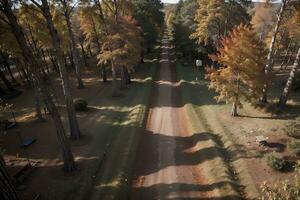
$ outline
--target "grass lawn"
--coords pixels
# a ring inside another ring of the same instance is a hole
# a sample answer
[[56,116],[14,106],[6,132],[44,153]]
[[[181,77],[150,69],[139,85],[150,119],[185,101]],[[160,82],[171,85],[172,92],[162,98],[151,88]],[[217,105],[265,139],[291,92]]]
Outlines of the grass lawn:
[[[227,105],[223,103],[217,103],[214,98],[215,92],[207,88],[207,81],[205,81],[203,72],[196,72],[193,65],[185,67],[178,63],[177,66],[178,78],[181,80],[182,94],[188,116],[194,133],[198,138],[202,138],[198,144],[203,153],[198,155],[207,157],[203,167],[206,175],[212,187],[216,192],[217,197],[236,199],[243,197],[249,199],[256,199],[259,195],[259,187],[265,180],[274,184],[280,180],[289,179],[295,175],[292,171],[284,173],[272,170],[266,163],[264,156],[269,153],[275,151],[284,156],[291,156],[295,157],[286,147],[289,139],[282,129],[288,120],[296,117],[295,113],[288,113],[289,109],[280,115],[275,115],[256,109],[245,103],[244,108],[239,111],[241,116],[235,118],[230,116],[231,105]],[[271,143],[275,145],[271,147],[261,147],[255,143],[255,138],[258,135],[263,135],[269,137]]]

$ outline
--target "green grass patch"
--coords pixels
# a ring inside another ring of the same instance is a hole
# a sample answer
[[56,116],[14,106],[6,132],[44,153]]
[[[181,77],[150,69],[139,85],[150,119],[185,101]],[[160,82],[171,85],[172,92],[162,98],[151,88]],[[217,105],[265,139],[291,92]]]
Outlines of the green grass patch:
[[214,100],[215,92],[208,90],[207,83],[204,79],[204,75],[203,71],[197,72],[193,67],[183,67],[178,62],[177,67],[178,77],[181,81],[182,96],[190,124],[194,134],[204,135],[208,138],[203,142],[201,142],[200,147],[210,149],[209,154],[213,155],[213,159],[208,160],[203,164],[204,173],[210,185],[219,185],[215,190],[216,197],[230,199],[238,199],[246,197],[248,199],[254,199],[258,196],[258,192],[253,183],[244,161],[244,157],[247,157],[247,152],[243,151],[243,148],[236,144],[235,144],[230,132],[218,117],[218,113],[222,112],[226,110],[230,110],[230,105],[223,104],[219,104]]
[[[122,104],[118,103],[117,105],[124,105],[117,108],[124,114],[122,115],[114,116],[113,121],[107,122],[112,125],[110,130],[114,136],[110,140],[108,151],[105,156],[105,160],[96,175],[92,190],[85,193],[93,199],[123,199],[126,193],[127,194],[130,187],[132,170],[136,153],[136,151],[140,138],[141,134],[144,129],[144,122],[146,117],[150,92],[152,85],[152,78],[157,64],[157,60],[146,60],[142,70],[145,70],[144,78],[138,83],[133,83],[133,84],[123,97],[117,100],[122,102]],[[114,109],[117,107],[112,106]]]

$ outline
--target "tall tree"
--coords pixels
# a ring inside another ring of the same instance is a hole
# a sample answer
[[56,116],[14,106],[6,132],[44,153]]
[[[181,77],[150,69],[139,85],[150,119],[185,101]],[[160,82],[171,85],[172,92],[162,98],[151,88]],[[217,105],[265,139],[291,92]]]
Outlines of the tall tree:
[[71,14],[74,9],[74,6],[71,6],[72,2],[74,5],[74,2],[65,0],[60,0],[63,10],[63,14],[65,18],[67,26],[69,36],[70,40],[72,54],[74,58],[76,75],[78,84],[78,88],[83,88],[84,86],[82,79],[80,62],[79,57],[79,53],[77,48],[76,45],[75,35],[73,29],[71,19]]
[[290,74],[285,86],[281,95],[279,103],[279,107],[283,110],[286,105],[286,103],[288,99],[288,95],[289,96],[293,81],[294,81],[297,72],[298,66],[299,68],[300,54],[300,49],[299,47],[294,63],[290,72]]
[[[86,46],[92,47],[91,46],[95,47],[98,56],[99,53],[100,55],[101,49],[101,45],[102,31],[101,31],[103,24],[101,18],[99,18],[99,6],[92,5],[91,2],[87,1],[82,1],[80,5],[79,12],[80,29],[81,29],[85,37]],[[106,66],[101,64],[100,68],[103,81],[103,82],[107,82]]]
[[238,116],[237,108],[242,106],[242,98],[248,101],[254,101],[260,96],[262,88],[265,82],[264,73],[262,73],[263,68],[265,51],[263,43],[258,39],[255,32],[250,28],[244,25],[240,25],[233,30],[227,37],[221,40],[221,47],[218,48],[218,55],[213,55],[210,57],[221,65],[221,69],[210,69],[210,73],[206,76],[210,81],[209,87],[214,89],[220,94],[214,98],[218,101],[224,100],[228,103],[232,103],[232,110],[231,112],[232,116]]
[[134,6],[133,16],[141,27],[143,31],[143,35],[145,42],[145,46],[148,52],[153,48],[156,43],[164,22],[164,14],[162,11],[163,5],[160,0],[133,0],[132,2]]
[[57,61],[59,66],[60,74],[62,81],[64,96],[68,114],[69,123],[71,135],[69,136],[73,139],[79,139],[80,137],[80,131],[73,102],[73,97],[66,68],[66,65],[65,65],[63,52],[61,48],[61,44],[59,36],[57,31],[52,20],[52,16],[50,12],[50,8],[48,4],[47,0],[41,0],[42,4],[42,5],[38,4],[35,0],[31,0],[36,6],[40,8],[47,22],[47,24],[52,40],[53,45],[55,50]]
[[25,35],[15,16],[15,15],[11,8],[14,4],[8,0],[0,0],[0,12],[5,15],[13,33],[22,52],[24,58],[26,62],[30,68],[34,76],[34,80],[37,84],[46,106],[53,120],[56,130],[57,136],[59,141],[60,147],[62,151],[64,163],[64,170],[69,172],[75,170],[75,165],[73,156],[68,142],[66,137],[64,128],[58,111],[55,105],[52,100],[49,92],[45,85],[45,84],[40,74],[38,63],[35,59],[33,54],[30,48],[26,42]]
[[299,41],[298,43],[300,36],[300,4],[295,3],[294,6],[294,10],[293,15],[288,21],[285,25],[290,35],[290,37],[296,41],[296,45],[298,49],[294,63],[291,69],[290,74],[288,78],[285,86],[281,95],[279,103],[279,107],[283,110],[286,105],[286,103],[288,99],[288,97],[291,91],[292,85],[296,77],[297,71],[299,67],[300,54]]
[[195,42],[191,39],[189,37],[195,30],[195,20],[194,20],[198,5],[196,0],[188,0],[186,1],[179,1],[179,3],[174,6],[173,12],[174,16],[172,19],[171,25],[170,29],[172,30],[174,42],[177,53],[185,58],[187,57],[191,59],[192,58],[198,57],[199,59],[199,55],[197,51],[198,49]]
[[231,0],[227,1],[223,0],[198,0],[198,7],[197,12],[195,18],[196,24],[196,28],[195,33],[191,34],[191,38],[196,39],[197,44],[203,44],[207,45],[210,44],[218,48],[219,42],[221,37],[227,35],[227,33],[231,31],[233,27],[242,23],[249,24],[250,18],[244,5],[246,1],[241,1]]
[[12,179],[6,169],[4,159],[3,160],[1,153],[0,156],[0,199],[3,200],[19,200],[19,198],[17,194],[16,190],[13,184]]
[[[282,2],[280,10],[278,15],[277,20],[273,33],[272,39],[270,44],[269,49],[266,66],[265,67],[265,75],[268,76],[272,68],[272,64],[274,53],[275,47],[275,43],[278,32],[283,18],[283,14],[285,10],[287,4],[289,0],[282,0]],[[263,88],[262,96],[261,98],[261,102],[265,103],[267,102],[268,88],[268,82],[266,82]]]

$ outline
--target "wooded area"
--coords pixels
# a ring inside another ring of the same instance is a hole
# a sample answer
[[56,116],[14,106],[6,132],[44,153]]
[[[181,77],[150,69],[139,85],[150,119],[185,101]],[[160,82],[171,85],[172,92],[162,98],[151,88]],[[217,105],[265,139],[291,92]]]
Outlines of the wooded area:
[[[220,199],[258,198],[277,199],[297,199],[299,191],[300,113],[299,101],[300,81],[299,67],[300,57],[300,1],[294,0],[255,2],[247,0],[180,0],[175,5],[156,0],[0,0],[0,185],[0,200],[43,198],[42,193],[53,194],[52,198],[88,199],[109,198],[112,194],[117,199],[169,198],[173,192],[178,192],[178,198],[192,198],[193,191],[201,193],[203,198]],[[30,169],[39,169],[37,175],[28,182],[16,178],[27,173]],[[295,176],[284,192],[276,184],[285,178],[290,179]],[[188,170],[200,177],[199,184],[189,182]],[[121,198],[123,190],[131,190],[133,194]],[[271,180],[274,184],[262,184],[262,179]],[[41,182],[38,177],[45,177],[47,181]],[[255,164],[259,178],[255,177]],[[57,167],[64,169],[58,173]],[[220,169],[220,176],[215,174]],[[171,180],[175,185],[168,185]],[[196,61],[202,64],[196,66]]]

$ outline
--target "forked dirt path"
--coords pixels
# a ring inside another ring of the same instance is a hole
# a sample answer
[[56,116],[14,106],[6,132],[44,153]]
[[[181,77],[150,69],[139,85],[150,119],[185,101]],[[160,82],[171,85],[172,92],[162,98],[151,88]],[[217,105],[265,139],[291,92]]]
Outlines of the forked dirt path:
[[134,178],[132,188],[131,199],[198,199],[205,198],[209,196],[205,191],[201,190],[201,186],[205,181],[193,152],[196,152],[195,144],[192,138],[192,133],[189,127],[185,111],[181,99],[180,87],[179,83],[176,79],[176,68],[171,58],[172,54],[168,38],[164,37],[162,41],[162,51],[160,65],[156,77],[152,94],[152,101],[147,121],[145,133],[144,132],[138,151],[134,171]]

